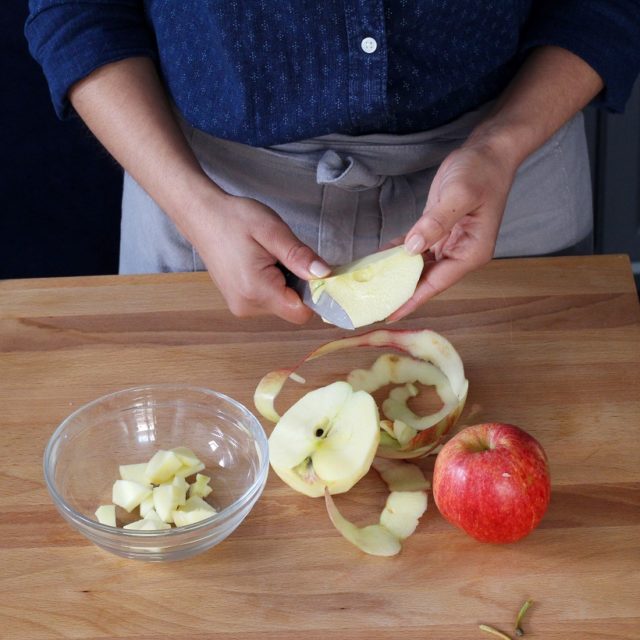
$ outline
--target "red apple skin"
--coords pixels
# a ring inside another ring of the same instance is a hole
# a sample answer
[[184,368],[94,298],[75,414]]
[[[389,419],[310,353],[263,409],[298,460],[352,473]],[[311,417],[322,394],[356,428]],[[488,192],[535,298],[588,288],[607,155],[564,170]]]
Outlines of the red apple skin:
[[443,446],[435,462],[433,481],[434,500],[443,517],[479,541],[495,543],[515,542],[530,533],[540,522],[548,506],[551,491],[547,457],[541,445],[531,435],[514,425],[497,423],[486,423],[465,428]]

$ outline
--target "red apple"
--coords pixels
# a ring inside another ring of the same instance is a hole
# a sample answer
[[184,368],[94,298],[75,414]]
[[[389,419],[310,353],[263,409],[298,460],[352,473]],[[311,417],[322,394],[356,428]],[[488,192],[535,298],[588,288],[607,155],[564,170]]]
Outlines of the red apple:
[[518,427],[509,424],[487,423],[465,428],[443,446],[436,460],[433,479],[433,492],[436,505],[444,518],[478,540],[485,542],[504,543],[516,541],[531,532],[538,524],[546,511],[550,497],[550,480],[546,454],[536,439]]

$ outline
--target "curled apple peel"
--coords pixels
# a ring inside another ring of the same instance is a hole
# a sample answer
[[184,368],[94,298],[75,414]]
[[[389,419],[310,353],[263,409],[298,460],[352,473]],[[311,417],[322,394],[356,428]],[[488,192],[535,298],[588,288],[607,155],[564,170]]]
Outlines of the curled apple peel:
[[427,493],[423,490],[429,486],[421,470],[414,464],[403,462],[375,459],[373,465],[387,485],[390,492],[378,523],[360,527],[347,520],[339,511],[329,491],[325,489],[325,502],[330,519],[342,536],[365,553],[378,556],[392,556],[400,552],[403,540],[410,536],[416,529],[420,518],[427,509]]
[[382,436],[377,455],[389,458],[412,458],[426,455],[439,445],[443,437],[457,421],[463,409],[468,389],[468,382],[465,377],[462,361],[452,344],[438,333],[428,330],[375,330],[366,333],[341,339],[324,344],[310,353],[292,368],[276,370],[266,374],[259,383],[254,394],[254,404],[261,415],[274,423],[281,419],[275,408],[275,401],[288,378],[298,379],[297,369],[304,363],[330,353],[352,347],[394,348],[410,355],[414,360],[391,354],[378,359],[377,369],[371,373],[361,369],[351,373],[350,382],[358,389],[379,388],[395,379],[399,385],[418,381],[434,385],[445,406],[432,416],[416,416],[403,401],[397,398],[388,398],[387,410],[398,420],[418,432],[406,442],[400,443],[395,432],[389,433],[387,439]]
[[401,543],[399,538],[381,524],[374,524],[363,527],[359,527],[344,518],[337,508],[330,493],[326,489],[325,496],[327,511],[332,522],[342,536],[365,553],[378,556],[389,556],[396,555],[401,549]]

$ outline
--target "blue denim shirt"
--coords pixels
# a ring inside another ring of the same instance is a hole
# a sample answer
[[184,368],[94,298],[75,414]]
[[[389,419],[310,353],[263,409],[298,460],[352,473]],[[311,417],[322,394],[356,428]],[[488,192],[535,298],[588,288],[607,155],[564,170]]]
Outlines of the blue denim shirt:
[[585,59],[603,78],[607,86],[598,102],[613,111],[622,110],[640,66],[640,0],[324,0],[320,2],[297,0],[31,0],[26,32],[32,54],[43,65],[57,113],[63,117],[72,112],[66,96],[71,85],[101,65],[133,56],[154,57],[173,101],[190,124],[212,135],[252,145],[265,146],[327,134],[408,133],[437,127],[495,97],[513,76],[524,53],[532,47],[551,43],[568,49]]

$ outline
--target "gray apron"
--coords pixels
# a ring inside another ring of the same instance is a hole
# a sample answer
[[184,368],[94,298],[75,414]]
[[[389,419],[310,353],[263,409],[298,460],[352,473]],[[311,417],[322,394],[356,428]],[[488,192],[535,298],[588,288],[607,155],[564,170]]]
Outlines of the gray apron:
[[[257,148],[212,137],[180,121],[188,141],[206,174],[227,193],[256,199],[273,209],[300,238],[330,264],[342,264],[373,252],[408,231],[422,213],[432,179],[444,158],[462,143],[489,108],[489,104],[446,125],[426,132],[404,135],[374,134],[355,137],[337,134],[266,148]],[[509,196],[496,247],[495,257],[538,255],[559,252],[591,235],[593,221],[589,166],[582,114],[578,114],[520,166]],[[204,270],[204,264],[192,246],[181,235],[169,218],[128,174],[124,178],[120,270],[122,274]]]

